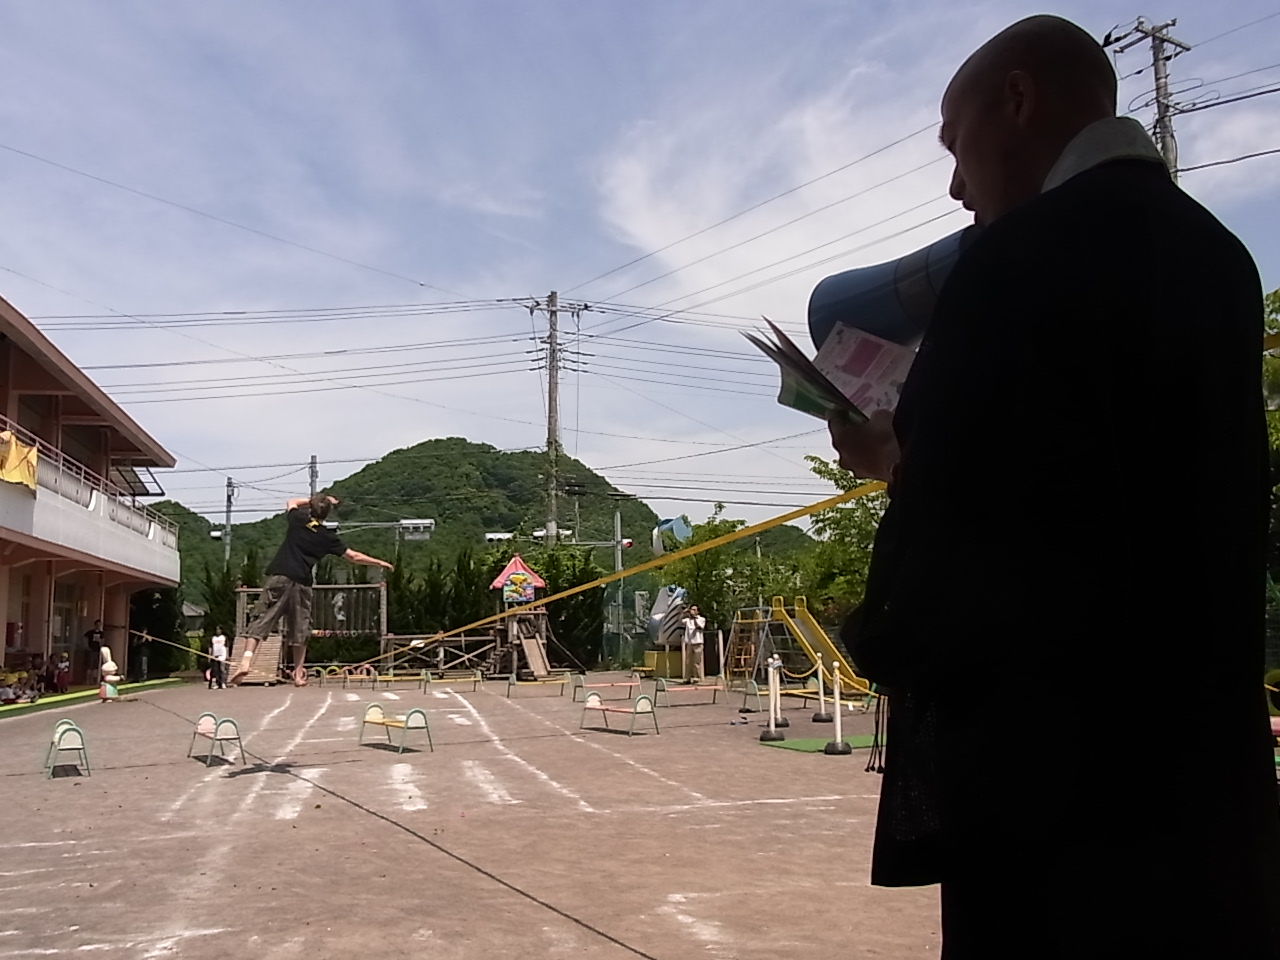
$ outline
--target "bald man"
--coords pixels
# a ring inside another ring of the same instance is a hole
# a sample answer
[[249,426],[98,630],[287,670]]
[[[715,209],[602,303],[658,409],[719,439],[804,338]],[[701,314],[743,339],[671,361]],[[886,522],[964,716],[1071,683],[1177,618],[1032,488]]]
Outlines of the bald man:
[[833,442],[850,470],[890,480],[890,502],[877,536],[864,604],[844,629],[858,666],[890,691],[886,763],[871,873],[876,885],[941,884],[944,958],[1280,957],[1280,814],[1262,689],[1266,526],[1271,482],[1261,392],[1262,303],[1259,276],[1247,251],[1211,214],[1178,189],[1140,124],[1115,117],[1116,78],[1104,50],[1078,27],[1055,17],[1034,17],[1004,30],[965,61],[942,98],[941,142],[956,158],[951,192],[985,229],[950,274],[894,416],[861,427],[832,423]]

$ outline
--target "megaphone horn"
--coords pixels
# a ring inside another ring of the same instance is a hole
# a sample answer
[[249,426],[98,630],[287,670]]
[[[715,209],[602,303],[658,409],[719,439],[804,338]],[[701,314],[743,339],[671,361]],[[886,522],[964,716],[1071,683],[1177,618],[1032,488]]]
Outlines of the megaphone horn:
[[851,269],[825,278],[815,288],[810,298],[808,313],[810,331],[815,347],[819,348],[836,325],[843,323],[897,344],[911,346],[919,341],[932,316],[942,286],[959,256],[977,235],[977,227],[970,226],[896,260],[870,266]]

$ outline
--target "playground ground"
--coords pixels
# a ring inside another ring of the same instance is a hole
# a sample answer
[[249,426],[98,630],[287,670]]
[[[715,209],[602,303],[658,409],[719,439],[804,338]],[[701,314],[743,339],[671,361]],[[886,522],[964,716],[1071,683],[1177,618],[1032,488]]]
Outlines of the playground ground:
[[[731,727],[741,700],[659,709],[662,734],[633,737],[577,729],[582,708],[548,689],[520,688],[510,702],[501,683],[482,691],[454,688],[343,691],[340,687],[207,689],[202,684],[144,692],[125,702],[87,705],[0,721],[0,904],[0,957],[213,958],[430,957],[434,960],[548,957],[770,960],[805,956],[907,958],[938,955],[937,889],[878,889],[867,883],[879,777],[864,772],[865,750],[843,759],[759,745],[759,717]],[[357,718],[371,700],[395,712],[425,705],[437,749],[403,753],[357,744]],[[211,766],[186,758],[194,718],[205,709],[239,720],[251,763]],[[93,775],[44,777],[41,764],[54,721],[63,714],[77,721],[88,738]],[[810,709],[786,709],[792,737],[830,735],[807,720]],[[853,716],[846,732],[870,733],[871,717]]]

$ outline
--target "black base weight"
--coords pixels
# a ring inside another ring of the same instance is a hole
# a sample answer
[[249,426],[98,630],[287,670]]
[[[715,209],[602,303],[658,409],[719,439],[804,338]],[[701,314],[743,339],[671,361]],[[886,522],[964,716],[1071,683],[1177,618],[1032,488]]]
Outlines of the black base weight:
[[833,716],[831,713],[823,712],[815,712],[812,716],[811,720],[815,723],[833,723]]
[[758,712],[757,710],[747,707],[742,707],[738,709],[738,714],[749,714]]
[[779,728],[786,728],[790,726],[789,721],[786,717],[775,719],[774,727]]
[[778,742],[786,739],[784,734],[776,730],[766,729],[761,732],[759,739],[762,742]]
[[850,755],[852,752],[852,747],[847,742],[841,741],[833,741],[826,744],[823,751],[825,755]]

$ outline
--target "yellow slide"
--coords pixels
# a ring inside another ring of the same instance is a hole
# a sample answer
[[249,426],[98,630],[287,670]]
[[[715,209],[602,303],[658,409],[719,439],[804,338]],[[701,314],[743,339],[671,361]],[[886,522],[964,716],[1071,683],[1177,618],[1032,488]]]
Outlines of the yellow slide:
[[858,675],[807,608],[806,597],[796,597],[793,612],[789,614],[781,597],[774,597],[772,603],[772,619],[783,623],[815,666],[820,653],[828,675],[832,669],[839,670],[843,690],[867,694],[872,693],[869,682]]

